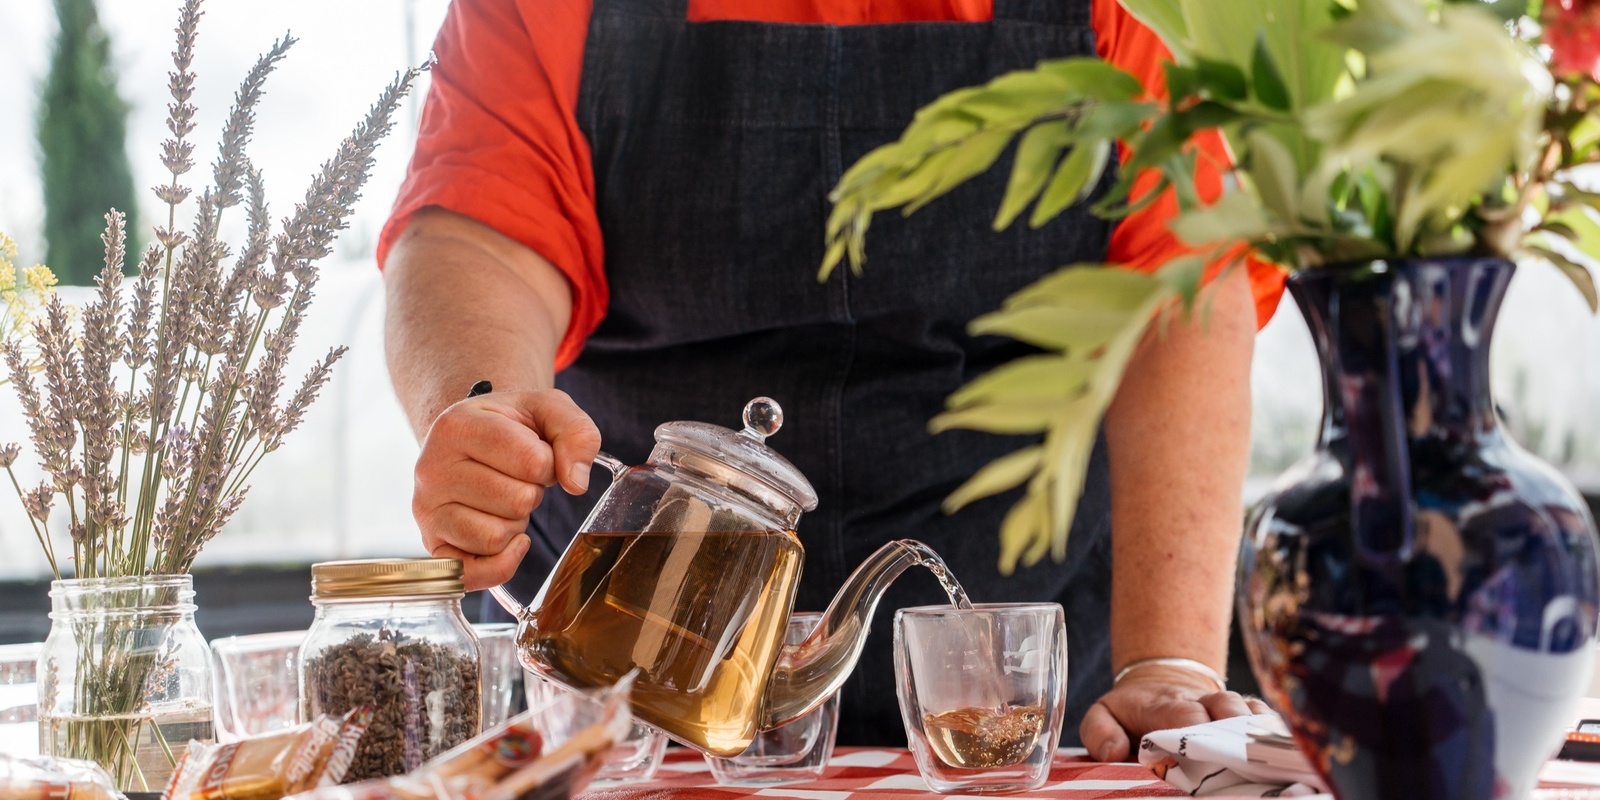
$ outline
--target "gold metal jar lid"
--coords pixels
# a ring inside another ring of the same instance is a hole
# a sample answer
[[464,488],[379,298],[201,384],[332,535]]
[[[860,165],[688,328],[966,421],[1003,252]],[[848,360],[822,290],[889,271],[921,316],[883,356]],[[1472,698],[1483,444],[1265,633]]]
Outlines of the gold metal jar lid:
[[312,565],[312,599],[347,599],[426,595],[459,595],[464,593],[462,562],[453,558],[419,558],[415,559],[381,559],[323,562]]

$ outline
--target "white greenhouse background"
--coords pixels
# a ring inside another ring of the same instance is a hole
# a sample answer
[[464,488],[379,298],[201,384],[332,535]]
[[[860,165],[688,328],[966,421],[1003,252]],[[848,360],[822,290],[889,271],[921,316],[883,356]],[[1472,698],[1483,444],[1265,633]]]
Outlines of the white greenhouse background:
[[[388,384],[381,348],[382,291],[371,250],[403,174],[423,85],[401,116],[398,131],[379,151],[376,173],[334,257],[325,263],[317,302],[302,334],[294,375],[334,344],[347,344],[351,350],[304,424],[255,474],[252,494],[232,524],[203,554],[200,564],[297,563],[340,557],[421,554],[409,508],[411,466],[418,449]],[[269,3],[210,0],[202,26],[197,55],[200,165],[208,165],[214,154],[203,149],[215,138],[235,87],[260,51],[287,30],[301,40],[268,84],[252,156],[265,171],[274,216],[289,213],[313,173],[398,69],[421,60],[445,11],[446,0],[279,0]],[[1530,264],[1515,280],[1495,346],[1495,386],[1518,439],[1592,490],[1600,485],[1600,325],[1552,269]],[[3,0],[0,15],[7,46],[0,49],[0,228],[19,239],[26,264],[41,259],[41,207],[33,117],[37,89],[44,76],[55,25],[50,0]],[[1313,351],[1293,305],[1287,302],[1259,339],[1253,386],[1255,405],[1252,487],[1256,488],[1311,448],[1321,396]],[[176,0],[101,0],[101,12],[113,39],[120,89],[133,105],[129,146],[138,187],[162,181],[158,160]],[[48,568],[8,486],[0,496],[0,580],[41,577]],[[0,386],[0,442],[26,439],[26,431],[13,392]],[[144,192],[143,220],[153,219],[157,201]]]

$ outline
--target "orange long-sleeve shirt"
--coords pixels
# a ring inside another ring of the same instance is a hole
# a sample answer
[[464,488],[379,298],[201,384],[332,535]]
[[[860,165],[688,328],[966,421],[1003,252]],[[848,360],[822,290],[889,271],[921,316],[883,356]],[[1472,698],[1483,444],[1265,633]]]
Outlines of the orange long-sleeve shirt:
[[[575,116],[592,0],[455,0],[435,43],[436,62],[411,165],[377,249],[380,264],[412,215],[424,207],[439,206],[483,222],[534,250],[563,272],[572,286],[573,316],[557,354],[557,368],[569,365],[605,314],[608,296],[589,147]],[[920,21],[986,21],[992,17],[992,0],[689,0],[691,21],[734,20],[847,25]],[[1112,0],[1092,0],[1092,19],[1099,56],[1139,77],[1153,97],[1165,93],[1160,63],[1170,57],[1157,37]],[[1112,234],[1106,261],[1151,270],[1185,249],[1165,227],[1177,209],[1170,195],[1118,223]],[[1259,323],[1264,324],[1276,307],[1284,286],[1282,272],[1261,263],[1250,267]],[[1206,136],[1197,143],[1216,158],[1200,158],[1197,180],[1203,197],[1215,197],[1222,185],[1215,164],[1227,161],[1220,137]]]

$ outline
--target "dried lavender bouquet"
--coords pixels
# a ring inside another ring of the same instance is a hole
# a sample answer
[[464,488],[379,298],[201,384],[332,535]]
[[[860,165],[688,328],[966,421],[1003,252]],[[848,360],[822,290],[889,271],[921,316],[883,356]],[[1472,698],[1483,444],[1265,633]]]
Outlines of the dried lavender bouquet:
[[[413,69],[398,76],[312,180],[304,199],[274,231],[259,172],[246,155],[264,82],[295,40],[286,35],[258,60],[243,82],[225,124],[210,186],[193,198],[184,178],[194,165],[193,55],[202,2],[186,0],[180,13],[162,160],[171,178],[154,190],[168,211],[128,288],[121,271],[127,240],[122,213],[108,212],[98,293],[76,316],[54,295],[32,326],[33,344],[26,353],[19,337],[0,333],[6,372],[25,409],[31,440],[47,479],[24,489],[12,468],[22,449],[15,442],[0,447],[0,458],[58,581],[51,591],[59,612],[64,595],[105,613],[57,614],[42,662],[41,743],[48,754],[94,759],[109,768],[121,789],[158,789],[176,754],[149,700],[174,681],[171,610],[183,601],[167,576],[186,574],[201,548],[226,524],[245,498],[252,469],[296,428],[345,349],[334,348],[288,393],[284,369],[318,282],[317,267],[349,216],[372,167],[374,149],[392,127],[394,114],[417,74]],[[237,252],[220,238],[224,214],[241,205],[247,221],[247,237]],[[58,554],[48,521],[64,515],[71,561]],[[201,718],[209,732],[209,692],[205,690]],[[70,562],[72,581],[61,580]]]
[[[21,343],[12,337],[2,344],[6,367],[28,417],[31,439],[47,478],[35,488],[22,488],[11,468],[21,449],[14,443],[0,447],[0,459],[21,496],[36,535],[59,579],[64,568],[45,523],[52,514],[66,514],[76,578],[182,573],[241,505],[252,469],[296,428],[345,349],[334,348],[286,395],[285,366],[318,281],[317,261],[326,256],[361,194],[377,144],[392,128],[394,115],[417,71],[400,74],[313,179],[302,201],[274,233],[259,174],[246,155],[265,79],[295,41],[287,35],[260,58],[241,84],[224,128],[211,186],[195,197],[190,232],[180,231],[180,211],[192,195],[182,178],[193,168],[193,55],[202,2],[189,0],[182,7],[169,85],[171,96],[162,160],[172,177],[153,191],[167,207],[166,225],[159,226],[127,293],[121,268],[126,239],[122,213],[106,214],[105,263],[95,298],[82,309],[79,332],[60,298],[52,298],[33,327],[42,364],[37,376],[27,366]],[[242,205],[249,224],[245,243],[237,252],[218,237],[224,213]]]

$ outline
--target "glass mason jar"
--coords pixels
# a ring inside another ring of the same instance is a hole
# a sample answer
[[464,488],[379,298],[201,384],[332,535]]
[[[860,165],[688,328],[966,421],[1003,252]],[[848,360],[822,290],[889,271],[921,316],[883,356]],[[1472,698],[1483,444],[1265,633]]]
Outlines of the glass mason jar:
[[193,579],[187,574],[62,580],[51,583],[52,625],[40,656],[38,721],[41,752],[47,755],[92,760],[104,766],[122,791],[161,791],[191,740],[209,742],[213,739],[210,658],[206,643],[195,624]]
[[319,714],[343,714],[355,708],[371,708],[373,721],[361,740],[346,781],[401,775],[480,732],[480,681],[478,644],[459,606],[464,590],[459,560],[427,558],[325,562],[312,567],[312,600],[317,612],[300,651],[300,691],[302,719],[309,721]]

